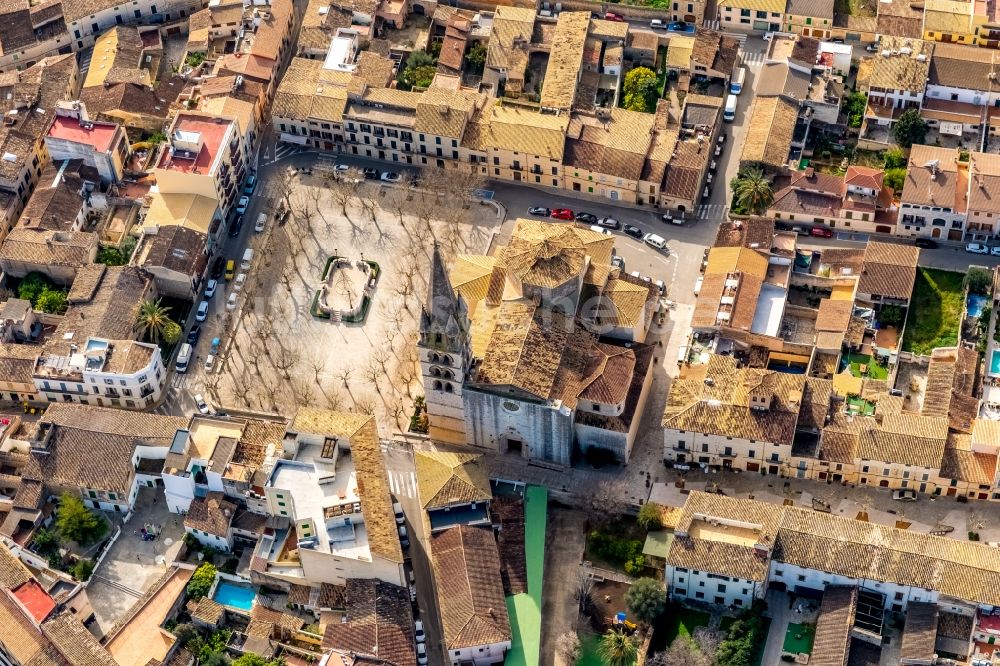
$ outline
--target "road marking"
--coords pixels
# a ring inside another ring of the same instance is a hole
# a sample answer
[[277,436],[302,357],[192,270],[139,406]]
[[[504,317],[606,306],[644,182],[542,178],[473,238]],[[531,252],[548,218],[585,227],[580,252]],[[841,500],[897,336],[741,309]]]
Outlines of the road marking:
[[724,204],[704,204],[699,206],[697,213],[697,219],[702,220],[710,219],[717,220],[722,220],[725,215],[726,205]]
[[743,63],[751,69],[754,70],[760,69],[763,64],[765,59],[765,54],[758,52],[744,52],[742,56]]
[[391,492],[398,497],[400,496],[417,498],[416,485],[416,475],[414,471],[406,472],[402,472],[395,470],[389,470],[388,473],[390,488]]

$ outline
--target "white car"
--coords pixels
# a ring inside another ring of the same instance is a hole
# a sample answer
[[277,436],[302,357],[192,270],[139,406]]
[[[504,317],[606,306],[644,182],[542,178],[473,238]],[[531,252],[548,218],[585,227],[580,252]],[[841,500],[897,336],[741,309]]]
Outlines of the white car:
[[209,354],[206,358],[204,365],[205,372],[211,372],[214,368],[214,364],[216,358],[214,354]]
[[352,167],[346,164],[336,164],[334,170],[339,175],[349,171]]
[[703,284],[704,278],[703,276],[699,276],[696,280],[694,287],[693,294],[698,295],[699,294]]
[[980,254],[989,254],[990,250],[988,246],[978,243],[970,243],[965,246],[965,251],[969,253]]
[[204,398],[202,394],[194,394],[194,400],[198,409],[201,414],[208,414],[210,410],[209,411],[209,407]]
[[417,643],[425,643],[426,639],[426,635],[424,629],[422,621],[418,619],[414,623],[415,635],[415,639]]
[[229,296],[226,303],[226,309],[231,311],[236,309],[238,300],[238,293],[234,291]]
[[242,196],[239,200],[236,209],[237,214],[241,215],[245,213],[247,209],[250,199],[248,196]]
[[263,212],[259,214],[259,215],[255,224],[254,230],[258,233],[262,232],[265,228],[267,221],[268,217],[267,213]]
[[199,305],[195,317],[195,322],[202,322],[206,321],[209,308],[209,304],[207,300],[202,300]]
[[402,177],[399,173],[393,172],[383,172],[380,178],[382,182],[391,183],[397,183],[401,181]]
[[218,281],[215,279],[209,279],[206,284],[204,295],[206,299],[211,299],[215,295],[218,285]]
[[247,279],[247,274],[241,271],[237,276],[233,284],[233,289],[237,292],[241,290],[245,284]]
[[426,650],[424,643],[417,643],[416,648],[417,662],[419,666],[427,666],[428,662],[428,658]]
[[1000,246],[995,246],[990,249],[990,254],[993,256],[1000,256]]
[[912,490],[904,490],[895,490],[892,495],[893,499],[899,501],[912,502],[917,500],[917,496],[916,491]]

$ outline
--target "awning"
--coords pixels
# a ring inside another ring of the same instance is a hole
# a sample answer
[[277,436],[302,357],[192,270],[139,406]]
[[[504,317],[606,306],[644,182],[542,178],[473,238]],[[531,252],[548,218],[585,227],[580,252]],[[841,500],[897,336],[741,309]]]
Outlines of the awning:
[[280,140],[286,142],[292,143],[300,145],[304,145],[307,143],[308,137],[300,135],[289,134],[282,132],[280,136]]
[[939,127],[939,133],[947,135],[960,136],[963,134],[963,124],[952,122],[940,122]]

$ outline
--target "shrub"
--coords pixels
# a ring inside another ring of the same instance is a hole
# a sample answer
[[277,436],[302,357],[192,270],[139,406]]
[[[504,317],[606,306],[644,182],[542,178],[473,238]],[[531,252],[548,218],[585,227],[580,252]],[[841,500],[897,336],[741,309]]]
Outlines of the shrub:
[[79,498],[65,493],[60,499],[56,526],[60,534],[65,538],[85,546],[95,542],[102,538],[107,531],[108,527],[107,521],[101,516],[88,509]]
[[985,269],[977,267],[972,267],[968,269],[965,278],[965,285],[969,292],[982,295],[988,294],[992,288],[992,273]]
[[639,555],[625,562],[624,567],[625,573],[629,575],[636,575],[642,572],[645,566],[645,559],[643,555]]
[[637,524],[644,529],[649,530],[662,529],[662,506],[653,502],[648,502],[640,508],[637,518]]
[[188,596],[194,599],[200,599],[207,595],[215,579],[217,572],[216,567],[210,563],[203,563],[193,574],[186,588]]
[[94,561],[90,559],[80,559],[70,567],[69,572],[75,579],[82,582],[88,580],[92,574],[95,567]]
[[594,554],[603,560],[616,564],[623,565],[637,557],[641,557],[642,543],[636,540],[630,540],[606,534],[595,530],[590,533],[589,542]]

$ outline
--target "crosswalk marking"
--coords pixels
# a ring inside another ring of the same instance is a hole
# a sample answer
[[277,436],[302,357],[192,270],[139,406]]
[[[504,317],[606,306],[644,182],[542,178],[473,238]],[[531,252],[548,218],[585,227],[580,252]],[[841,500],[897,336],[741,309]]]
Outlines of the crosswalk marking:
[[698,207],[698,219],[703,220],[707,219],[720,220],[724,219],[725,211],[727,206],[724,204],[703,204]]
[[395,470],[388,470],[389,483],[391,492],[398,497],[400,496],[417,498],[416,475],[414,471],[404,472]]
[[742,57],[743,63],[752,70],[756,70],[761,68],[765,60],[765,54],[760,52],[743,52]]
[[276,144],[273,158],[266,154],[265,155],[266,163],[271,163],[279,161],[285,158],[299,153],[303,151],[302,147],[297,145],[280,142]]
[[713,30],[719,30],[719,20],[704,20],[703,23],[703,28]]

